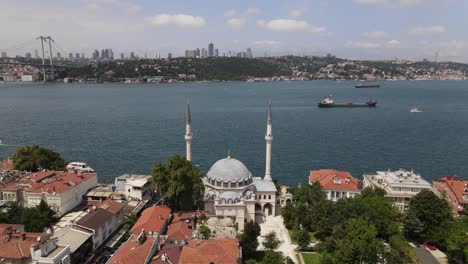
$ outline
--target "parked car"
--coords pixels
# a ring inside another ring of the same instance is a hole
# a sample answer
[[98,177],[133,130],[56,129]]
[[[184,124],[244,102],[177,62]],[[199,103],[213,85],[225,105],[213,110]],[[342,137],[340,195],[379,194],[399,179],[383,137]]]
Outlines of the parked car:
[[423,243],[426,248],[430,250],[435,250],[438,248],[436,246],[432,245],[427,242],[425,242]]

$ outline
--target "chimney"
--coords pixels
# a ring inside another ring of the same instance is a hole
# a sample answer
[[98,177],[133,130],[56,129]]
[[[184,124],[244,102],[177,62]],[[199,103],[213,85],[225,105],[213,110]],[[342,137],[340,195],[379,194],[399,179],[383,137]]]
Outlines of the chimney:
[[21,234],[21,238],[23,241],[26,240],[26,233],[22,232]]

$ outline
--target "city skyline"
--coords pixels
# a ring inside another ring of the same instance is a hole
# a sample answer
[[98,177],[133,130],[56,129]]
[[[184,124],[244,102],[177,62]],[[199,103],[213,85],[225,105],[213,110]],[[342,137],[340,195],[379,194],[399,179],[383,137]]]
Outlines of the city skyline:
[[[9,28],[0,36],[1,50],[29,40],[40,35],[51,35],[62,47],[61,55],[83,53],[90,57],[93,51],[111,47],[115,52],[114,57],[118,57],[121,52],[128,54],[133,51],[140,56],[158,54],[165,58],[169,52],[173,57],[184,56],[184,51],[193,47],[201,47],[208,49],[207,44],[213,42],[221,55],[223,51],[244,51],[250,47],[255,56],[272,55],[324,55],[328,53],[351,59],[400,59],[419,60],[426,58],[431,60],[468,62],[468,40],[463,28],[468,22],[464,14],[468,8],[468,2],[459,0],[440,1],[434,0],[346,0],[341,2],[320,0],[312,1],[267,1],[263,0],[230,2],[226,1],[205,1],[181,2],[110,0],[84,0],[71,3],[48,0],[38,3],[31,1],[18,2],[5,0],[0,5],[5,14],[0,19]],[[34,53],[33,49],[16,51],[21,54]]]

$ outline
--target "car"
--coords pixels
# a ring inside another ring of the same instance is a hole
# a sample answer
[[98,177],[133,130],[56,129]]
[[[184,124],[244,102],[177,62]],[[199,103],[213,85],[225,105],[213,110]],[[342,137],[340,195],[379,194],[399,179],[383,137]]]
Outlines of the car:
[[423,243],[426,248],[430,250],[437,250],[437,247],[428,243],[429,242],[425,242]]

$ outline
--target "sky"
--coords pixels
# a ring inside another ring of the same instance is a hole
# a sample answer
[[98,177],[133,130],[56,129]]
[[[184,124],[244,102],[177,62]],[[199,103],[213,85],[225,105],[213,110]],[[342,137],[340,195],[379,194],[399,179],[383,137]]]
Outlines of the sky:
[[330,53],[339,57],[354,59],[400,59],[419,60],[426,58],[430,60],[468,62],[468,0],[183,0],[0,0],[1,17],[0,51],[8,49],[9,54],[31,52],[40,48],[39,40],[25,48],[15,48],[41,35],[50,36],[56,41],[55,52],[84,52],[88,57],[94,49],[112,48],[116,56],[133,51],[141,56],[152,57],[159,53],[163,58],[170,52],[177,56],[183,55],[186,49],[206,48],[211,41],[221,53],[229,51],[238,52],[251,48],[255,56],[292,54],[299,55],[323,55]]

